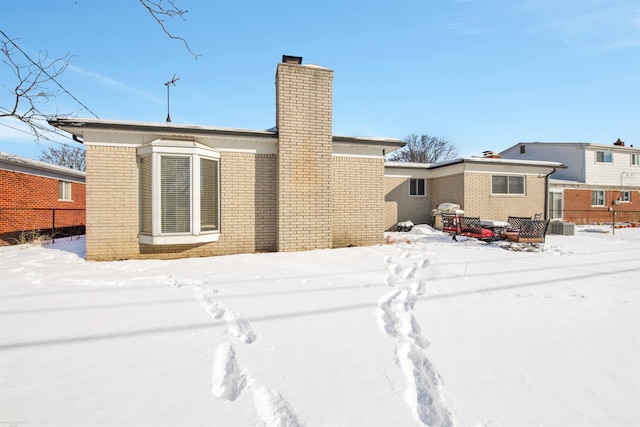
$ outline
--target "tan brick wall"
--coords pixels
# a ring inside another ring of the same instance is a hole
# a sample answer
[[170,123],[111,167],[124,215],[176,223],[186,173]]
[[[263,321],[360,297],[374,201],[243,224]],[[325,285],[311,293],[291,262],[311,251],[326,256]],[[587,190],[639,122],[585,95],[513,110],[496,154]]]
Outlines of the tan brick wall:
[[448,176],[429,179],[427,188],[432,196],[429,212],[430,219],[429,223],[433,225],[433,219],[431,214],[431,210],[436,208],[440,203],[452,203],[460,205],[461,209],[464,209],[465,185],[464,174],[460,173]]
[[332,217],[333,213],[331,180],[332,174],[332,87],[333,71],[318,67],[280,63],[278,67],[276,79],[276,103],[278,136],[278,251],[292,251],[332,247]]
[[[221,174],[221,233],[219,241],[205,244],[193,245],[139,245],[138,232],[138,176],[135,148],[123,148],[87,146],[87,260],[112,260],[134,258],[170,259],[194,256],[204,256],[259,252],[276,250],[276,170],[277,164],[275,155],[259,155],[248,153],[222,153],[220,162]],[[117,175],[112,172],[118,170]]]
[[277,208],[276,175],[277,165],[276,156],[272,154],[261,154],[222,152],[220,161],[221,183],[221,233],[218,241],[199,245],[141,245],[142,258],[161,258],[166,259],[199,256],[208,256],[275,251],[277,246],[276,224],[277,220]]
[[352,245],[363,246],[382,243],[384,238],[383,228],[384,202],[383,182],[384,166],[383,159],[358,158],[346,157],[333,157],[333,247],[344,247]]
[[545,187],[545,179],[530,175],[525,177],[525,196],[511,195],[491,195],[491,174],[484,173],[476,174],[468,172],[465,176],[464,210],[466,216],[480,217],[480,218],[506,221],[509,216],[532,216],[537,213],[544,213]]
[[86,147],[86,256],[87,260],[118,260],[138,257],[138,206],[137,202],[138,178],[135,148],[123,147],[90,146]]
[[429,186],[429,179],[426,180],[425,192],[427,193],[425,197],[409,197],[409,178],[401,177],[385,176],[383,181],[385,195],[384,216],[384,229],[387,231],[395,231],[397,222],[409,220],[415,224],[431,224],[431,205],[432,197]]

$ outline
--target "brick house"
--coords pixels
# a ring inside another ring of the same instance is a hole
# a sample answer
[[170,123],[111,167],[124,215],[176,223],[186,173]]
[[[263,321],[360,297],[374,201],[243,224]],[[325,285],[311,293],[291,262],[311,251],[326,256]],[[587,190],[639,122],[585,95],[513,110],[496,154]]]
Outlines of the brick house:
[[561,163],[553,162],[511,160],[487,157],[468,157],[431,164],[420,164],[400,162],[387,162],[385,168],[385,229],[391,231],[397,222],[409,220],[416,224],[433,224],[432,210],[442,203],[452,203],[460,206],[467,216],[502,221],[506,221],[510,215],[531,217],[537,213],[544,214],[546,201],[545,196],[549,183],[549,176],[564,167]]
[[2,197],[0,201],[0,245],[7,245],[25,242],[39,236],[59,236],[73,234],[84,234],[85,216],[85,172],[71,169],[6,153],[0,152],[0,188],[2,188]]
[[548,196],[550,217],[580,224],[599,222],[611,222],[640,221],[640,148],[626,147],[623,141],[618,140],[611,145],[588,143],[544,143],[538,142],[517,144],[500,153],[503,157],[513,159],[544,160],[554,159],[566,165],[566,169],[560,170],[551,178]]
[[249,130],[161,123],[148,123],[70,118],[51,120],[51,124],[82,139],[86,148],[87,182],[87,260],[106,260],[136,258],[172,258],[272,251],[292,251],[382,243],[384,236],[384,202],[383,183],[385,154],[405,145],[397,139],[332,136],[332,89],[333,71],[319,66],[287,62],[284,57],[276,71],[276,130]]
[[[527,179],[527,193],[516,195],[523,206],[510,214],[528,211],[531,215],[544,209],[544,180],[532,177],[550,172],[557,163],[517,161],[476,162],[468,159],[446,164],[414,166],[385,164],[385,155],[405,145],[399,139],[337,136],[332,134],[332,70],[314,65],[301,64],[301,58],[283,57],[276,70],[276,128],[269,130],[236,129],[168,123],[152,123],[76,118],[59,118],[49,123],[82,139],[86,149],[87,181],[87,227],[86,254],[88,260],[108,260],[138,258],[173,258],[273,251],[295,251],[383,243],[385,231],[398,221],[429,222],[433,203],[461,200],[470,213],[496,215],[500,205],[497,201],[488,211],[482,206],[488,199],[491,187],[484,187],[492,170],[506,179],[513,175],[514,181]],[[484,192],[480,201],[472,194],[467,198],[466,190]],[[476,167],[477,180],[470,179],[469,167]],[[503,197],[503,205],[512,205]]]

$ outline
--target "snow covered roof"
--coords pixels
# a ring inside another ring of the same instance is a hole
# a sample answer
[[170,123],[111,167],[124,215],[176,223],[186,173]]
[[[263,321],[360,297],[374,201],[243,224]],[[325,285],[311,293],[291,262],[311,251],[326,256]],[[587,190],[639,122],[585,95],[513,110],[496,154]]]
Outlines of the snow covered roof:
[[66,167],[27,158],[4,152],[0,152],[0,169],[1,169],[58,179],[62,179],[84,183],[86,175],[85,172]]
[[[241,128],[233,128],[169,123],[127,121],[86,118],[57,118],[48,122],[53,126],[59,128],[84,139],[84,130],[150,132],[161,134],[179,134],[197,136],[226,135],[277,138],[278,132],[276,126],[266,130],[257,130]],[[339,144],[362,145],[377,146],[394,150],[402,147],[406,144],[399,139],[391,138],[365,137],[339,136],[334,135],[333,142]]]
[[497,158],[473,157],[466,157],[464,158],[460,158],[452,159],[436,163],[417,163],[405,162],[389,161],[385,162],[385,167],[411,168],[422,169],[434,169],[460,163],[478,163],[519,165],[534,166],[538,166],[560,168],[567,168],[562,163],[558,162],[531,160],[520,160]]

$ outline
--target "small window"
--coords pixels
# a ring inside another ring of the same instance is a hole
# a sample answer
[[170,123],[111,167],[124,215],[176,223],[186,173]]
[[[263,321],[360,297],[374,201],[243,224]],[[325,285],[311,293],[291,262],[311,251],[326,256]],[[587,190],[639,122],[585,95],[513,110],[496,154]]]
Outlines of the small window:
[[410,196],[425,196],[425,179],[417,179],[414,178],[410,179]]
[[524,195],[525,191],[524,176],[507,176],[493,175],[492,178],[492,194],[513,194]]
[[640,154],[634,154],[636,153],[632,154],[631,155],[631,165],[634,166],[640,166]]
[[601,190],[593,190],[592,193],[592,206],[605,206],[605,192]]
[[613,163],[612,152],[610,151],[596,151],[596,162],[599,163]]
[[525,154],[526,150],[526,147],[523,145],[521,145],[520,148],[520,152],[521,154]]
[[620,194],[620,202],[630,202],[631,200],[630,191],[621,191]]
[[72,197],[71,192],[72,187],[71,182],[63,181],[59,181],[59,187],[58,185],[59,195],[59,200],[68,201],[72,201]]

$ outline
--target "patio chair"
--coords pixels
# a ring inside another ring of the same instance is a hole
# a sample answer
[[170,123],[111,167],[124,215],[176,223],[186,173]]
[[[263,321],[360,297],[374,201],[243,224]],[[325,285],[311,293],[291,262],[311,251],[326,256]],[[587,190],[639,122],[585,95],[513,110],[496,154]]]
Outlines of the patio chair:
[[501,233],[501,237],[511,242],[522,243],[544,243],[549,221],[550,220],[525,220],[520,225],[519,230],[509,231],[505,231]]
[[523,222],[531,220],[531,217],[527,217],[509,216],[507,221],[509,225],[507,228],[507,231],[514,231],[518,230]]

